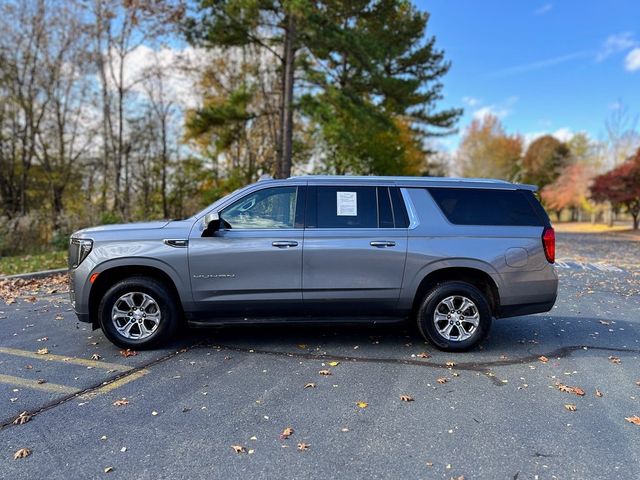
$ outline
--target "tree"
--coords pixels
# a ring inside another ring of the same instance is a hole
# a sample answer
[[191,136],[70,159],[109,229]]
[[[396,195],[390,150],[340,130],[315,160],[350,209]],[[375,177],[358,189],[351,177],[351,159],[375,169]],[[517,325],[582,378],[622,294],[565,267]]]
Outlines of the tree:
[[541,188],[555,181],[565,166],[569,164],[571,153],[567,145],[551,135],[545,135],[538,138],[531,143],[528,148],[523,159],[522,166],[523,173],[522,180],[523,182],[537,185]]
[[565,167],[556,180],[552,183],[547,185],[541,189],[540,195],[546,207],[555,212],[559,220],[563,210],[567,208],[571,210],[571,219],[574,221],[578,219],[578,212],[584,209],[589,209],[588,193],[588,184],[593,175],[593,171],[591,167],[584,163],[574,163]]
[[[231,59],[254,49],[259,50],[256,59],[266,55],[276,63],[278,82],[263,82],[275,86],[271,94],[278,98],[278,130],[276,136],[276,177],[288,176],[296,149],[295,131],[304,135],[310,119],[316,136],[325,150],[318,154],[334,162],[335,172],[360,171],[374,172],[393,170],[393,164],[402,165],[404,152],[413,152],[423,139],[432,135],[451,133],[461,112],[456,109],[437,111],[435,105],[441,98],[441,77],[450,69],[442,51],[436,49],[434,37],[424,38],[428,15],[418,11],[406,0],[359,0],[352,2],[329,0],[314,2],[309,0],[248,2],[241,0],[200,0],[198,14],[187,21],[186,30],[190,42],[210,49],[223,48]],[[210,128],[215,129],[250,121],[266,112],[228,109],[210,117]],[[408,133],[412,137],[392,153],[389,146],[382,152],[364,148],[366,139],[392,139],[398,145],[398,138]],[[243,86],[241,93],[247,104],[253,103],[249,96],[263,93]],[[228,93],[229,100],[239,93],[233,90]],[[201,129],[206,132],[207,122],[200,122]],[[390,165],[380,166],[386,160]],[[204,111],[201,120],[207,117]]]
[[522,138],[518,135],[510,135],[506,133],[499,119],[493,115],[486,115],[473,121],[465,131],[456,155],[456,163],[463,176],[470,177],[495,178],[510,180],[514,179],[522,153]]
[[639,227],[640,205],[640,149],[637,149],[635,155],[622,164],[607,172],[596,177],[590,189],[592,198],[597,202],[610,202],[613,207],[624,207],[633,219],[633,227],[636,231]]

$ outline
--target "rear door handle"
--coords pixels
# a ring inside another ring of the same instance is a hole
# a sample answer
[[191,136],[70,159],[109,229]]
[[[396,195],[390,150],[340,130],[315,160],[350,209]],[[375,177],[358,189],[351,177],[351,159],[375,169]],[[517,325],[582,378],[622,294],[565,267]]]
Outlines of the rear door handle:
[[273,247],[281,248],[285,248],[294,247],[298,245],[298,241],[275,241],[271,243]]
[[371,246],[379,248],[392,247],[396,245],[397,244],[393,241],[371,241],[370,244]]

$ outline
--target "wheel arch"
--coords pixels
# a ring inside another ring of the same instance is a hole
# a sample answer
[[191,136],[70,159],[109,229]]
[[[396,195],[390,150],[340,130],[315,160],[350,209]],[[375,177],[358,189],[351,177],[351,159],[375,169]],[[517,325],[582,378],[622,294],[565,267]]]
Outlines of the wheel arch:
[[98,308],[100,300],[109,288],[119,281],[128,278],[139,276],[147,277],[159,281],[165,285],[173,295],[176,305],[181,313],[183,313],[181,298],[174,279],[165,271],[157,266],[140,264],[127,264],[123,265],[119,264],[106,269],[101,269],[95,280],[91,286],[88,303],[89,309],[89,318],[94,327],[97,328],[98,316]]
[[448,266],[433,270],[424,276],[418,285],[413,296],[412,313],[415,314],[420,306],[421,301],[428,292],[436,286],[447,281],[460,281],[468,283],[479,289],[486,296],[493,315],[498,312],[500,305],[500,299],[498,286],[490,274],[479,268],[468,266]]

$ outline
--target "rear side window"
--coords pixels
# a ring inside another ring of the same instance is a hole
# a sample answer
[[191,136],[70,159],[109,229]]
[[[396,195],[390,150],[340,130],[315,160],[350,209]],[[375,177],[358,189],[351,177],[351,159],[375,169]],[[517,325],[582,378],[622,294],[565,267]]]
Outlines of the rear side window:
[[325,228],[378,228],[378,208],[376,187],[358,186],[320,186],[309,190],[316,190],[316,201],[310,203],[310,208],[314,210],[315,216],[315,225],[309,225],[310,227]]
[[515,190],[504,190],[457,188],[429,188],[428,190],[444,214],[451,223],[461,225],[527,226],[545,226],[549,220],[542,218],[532,202],[537,202],[531,191]]

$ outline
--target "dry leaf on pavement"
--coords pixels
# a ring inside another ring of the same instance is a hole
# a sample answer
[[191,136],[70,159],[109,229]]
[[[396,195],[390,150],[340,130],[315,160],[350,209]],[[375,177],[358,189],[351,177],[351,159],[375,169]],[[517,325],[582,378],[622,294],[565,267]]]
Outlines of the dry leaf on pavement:
[[547,363],[549,360],[546,356],[542,355],[543,356],[538,357],[538,360],[543,363]]
[[328,365],[332,367],[335,367],[339,365],[341,363],[338,361],[330,361],[332,362],[328,362]]
[[564,405],[565,409],[566,409],[571,412],[575,412],[577,410],[577,406],[574,404],[566,404]]
[[451,361],[447,361],[446,364],[447,367],[451,368],[455,366],[456,365],[455,362]]
[[636,425],[640,426],[640,417],[635,415],[630,417],[625,417],[625,420]]
[[31,454],[31,450],[28,448],[21,448],[14,453],[14,459],[18,459],[25,458]]
[[112,405],[115,406],[124,406],[129,404],[129,401],[125,398],[124,398],[114,401]]
[[109,473],[114,471],[114,468],[110,466],[104,468],[104,473]]
[[246,453],[247,451],[245,447],[240,445],[231,445],[231,447],[234,451],[234,452],[238,454],[242,453]]
[[96,353],[92,354],[91,359],[91,360],[95,360],[96,361],[101,359],[101,356],[99,354]]
[[362,409],[366,408],[368,407],[368,403],[363,401],[359,401],[358,403],[357,401],[357,406]]
[[621,362],[620,358],[615,356],[609,356],[608,359],[609,359],[611,363],[616,364],[620,364]]
[[575,394],[579,396],[584,396],[585,394],[584,390],[579,387],[574,387],[563,384],[559,382],[558,381],[555,385],[555,386],[559,391],[567,393],[571,393]]
[[124,357],[136,356],[137,354],[137,352],[133,350],[130,349],[120,350],[120,355],[122,355]]
[[288,438],[294,433],[294,429],[292,427],[288,427],[283,430],[284,431],[280,434],[280,438],[283,439],[283,440]]
[[406,402],[413,402],[414,400],[414,398],[412,396],[408,395],[401,395],[400,398],[401,401]]
[[316,384],[312,382],[308,383],[307,382],[304,386],[304,389],[311,388],[315,388],[316,386]]
[[598,397],[603,397],[603,392],[598,389],[596,389],[595,394]]
[[44,355],[49,354],[49,352],[48,348],[40,348],[42,349],[38,349],[36,353],[39,355]]
[[428,353],[426,352],[422,352],[416,355],[419,358],[429,358],[432,356]]
[[13,422],[14,425],[21,425],[26,423],[31,420],[31,415],[26,411],[24,411],[18,415],[19,416],[15,418]]
[[300,451],[308,450],[310,448],[310,444],[304,443],[300,443],[297,445],[297,449]]
[[330,370],[324,369],[318,372],[319,374],[324,376],[328,376],[332,374]]
[[448,382],[448,379],[445,377],[439,377],[438,379],[437,377],[437,382],[441,384],[444,384]]

